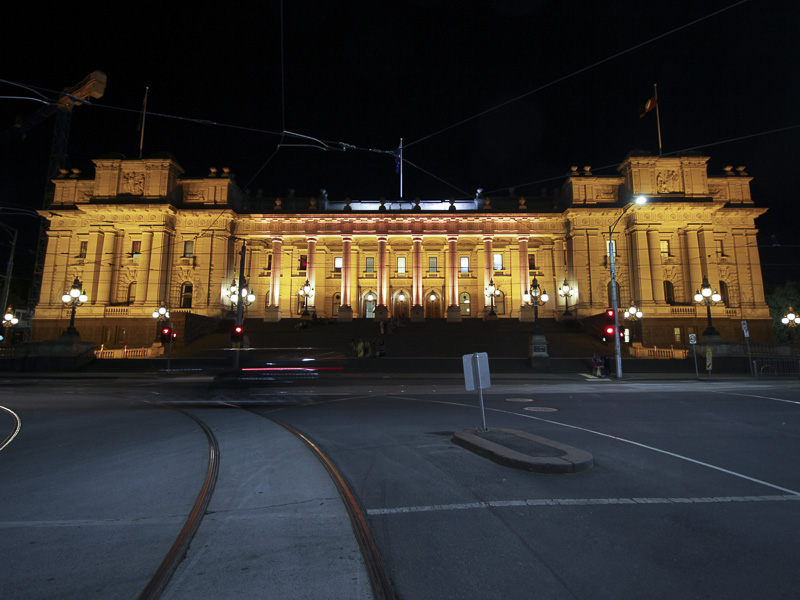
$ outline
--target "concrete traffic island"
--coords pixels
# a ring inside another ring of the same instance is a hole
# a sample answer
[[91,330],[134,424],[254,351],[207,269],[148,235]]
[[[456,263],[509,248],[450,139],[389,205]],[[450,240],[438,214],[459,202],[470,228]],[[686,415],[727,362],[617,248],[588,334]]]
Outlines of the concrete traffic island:
[[473,429],[454,432],[453,442],[471,451],[504,465],[534,472],[545,473],[574,473],[590,469],[593,465],[593,457],[589,452],[522,431],[500,428],[483,430]]

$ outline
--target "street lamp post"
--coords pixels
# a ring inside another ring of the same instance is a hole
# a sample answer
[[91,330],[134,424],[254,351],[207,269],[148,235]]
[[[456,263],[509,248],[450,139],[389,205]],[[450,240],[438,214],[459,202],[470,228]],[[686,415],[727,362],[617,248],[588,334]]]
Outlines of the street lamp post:
[[796,334],[796,330],[799,325],[800,327],[800,317],[796,314],[790,305],[788,313],[781,319],[782,323],[790,328],[792,336],[793,343],[797,343]]
[[500,291],[496,287],[493,281],[493,278],[490,278],[490,281],[486,289],[486,294],[490,300],[490,311],[487,317],[491,319],[497,318],[497,315],[495,311],[495,296],[499,295]]
[[4,314],[2,324],[4,328],[4,338],[7,345],[11,343],[9,332],[10,332],[10,328],[17,324],[19,320],[14,314],[13,308],[9,306]]
[[82,283],[76,276],[71,289],[62,296],[62,301],[66,306],[71,308],[70,319],[70,323],[62,338],[71,338],[80,339],[79,334],[74,325],[75,320],[76,308],[86,302],[88,298],[82,289]]
[[564,316],[571,316],[571,313],[569,309],[569,299],[572,294],[573,296],[573,291],[567,280],[566,275],[564,281],[560,287],[558,292],[565,300],[565,305]]
[[301,320],[309,320],[310,316],[308,310],[308,300],[312,293],[312,288],[308,279],[307,278],[305,282],[299,291],[300,298],[303,298],[303,303],[304,309],[301,315]]
[[[632,326],[635,327],[643,316],[643,312],[638,308],[632,300],[628,309],[623,314],[624,318],[632,322]],[[641,342],[641,336],[639,336],[637,331],[637,337],[639,337]]]
[[617,225],[628,209],[635,205],[644,205],[648,199],[644,196],[637,196],[632,203],[628,203],[617,218],[609,228],[608,241],[612,304],[612,308],[614,313],[614,329],[616,372],[618,380],[622,378],[622,368],[620,339],[618,334],[619,328],[619,322],[617,292],[617,286],[615,268],[615,244],[613,238],[614,229]]
[[171,349],[173,336],[172,329],[172,325],[168,308],[167,308],[163,302],[158,309],[152,313],[152,317],[157,320],[158,323],[165,322],[167,323],[167,327],[169,331],[169,336],[167,344],[167,371],[171,371]]
[[534,335],[540,335],[541,333],[538,321],[538,307],[543,305],[549,300],[549,296],[544,289],[539,286],[538,280],[534,277],[531,288],[530,290],[525,292],[523,296],[523,300],[534,307]]
[[707,312],[707,328],[703,333],[703,337],[713,336],[720,337],[719,333],[713,326],[711,312],[711,307],[721,301],[721,296],[717,290],[712,290],[707,277],[704,275],[701,287],[694,296],[694,300],[698,303],[706,306]]

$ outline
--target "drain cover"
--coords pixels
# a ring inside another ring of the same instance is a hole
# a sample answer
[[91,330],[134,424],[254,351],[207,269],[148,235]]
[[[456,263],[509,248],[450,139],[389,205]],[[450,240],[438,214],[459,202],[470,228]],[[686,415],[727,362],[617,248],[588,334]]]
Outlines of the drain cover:
[[518,402],[520,403],[531,402],[534,400],[531,398],[508,398],[507,401],[510,402]]
[[559,410],[554,408],[548,407],[538,407],[532,406],[530,407],[525,407],[524,410],[534,412],[556,412]]

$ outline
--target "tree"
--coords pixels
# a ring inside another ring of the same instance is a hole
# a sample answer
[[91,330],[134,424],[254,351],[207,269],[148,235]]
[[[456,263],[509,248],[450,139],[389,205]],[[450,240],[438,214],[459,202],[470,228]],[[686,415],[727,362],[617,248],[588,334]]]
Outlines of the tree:
[[787,313],[791,305],[796,313],[800,310],[800,281],[787,281],[782,284],[775,287],[767,296],[767,302],[770,310],[776,342],[792,342],[792,329],[780,321]]

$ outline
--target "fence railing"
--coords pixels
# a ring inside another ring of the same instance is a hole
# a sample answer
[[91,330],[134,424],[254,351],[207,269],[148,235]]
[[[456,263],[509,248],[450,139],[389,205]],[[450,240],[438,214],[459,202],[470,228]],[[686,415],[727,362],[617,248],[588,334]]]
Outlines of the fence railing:
[[672,347],[666,348],[659,348],[655,346],[651,348],[636,346],[628,348],[632,357],[645,359],[649,358],[656,359],[670,359],[674,358],[679,359],[685,359],[688,355],[688,350],[684,349],[676,349]]
[[101,345],[100,348],[95,350],[95,355],[97,359],[112,358],[116,359],[121,358],[154,358],[164,354],[164,350],[163,346],[153,347],[131,348],[125,347],[117,349],[107,349]]
[[762,358],[753,360],[753,371],[756,377],[787,376],[796,376],[800,375],[800,360],[793,358]]

